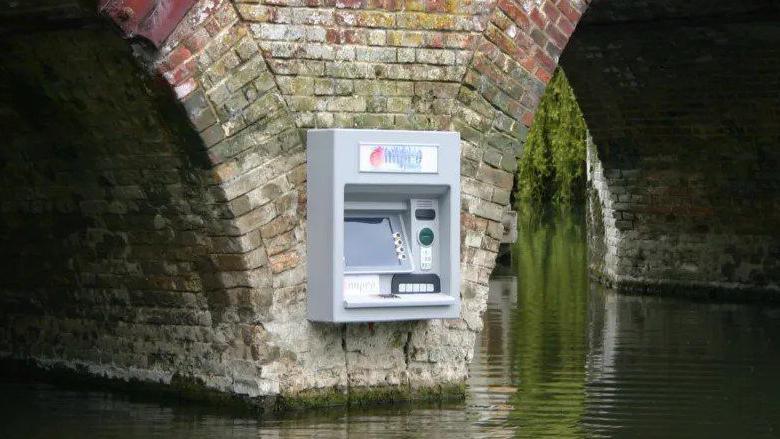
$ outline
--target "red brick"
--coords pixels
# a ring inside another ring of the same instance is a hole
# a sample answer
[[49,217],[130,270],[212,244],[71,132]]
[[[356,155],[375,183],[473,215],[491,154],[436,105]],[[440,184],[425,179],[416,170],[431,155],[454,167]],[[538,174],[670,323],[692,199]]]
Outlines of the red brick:
[[535,59],[538,61],[540,66],[544,68],[550,73],[554,71],[558,64],[546,53],[543,50],[539,49],[534,54]]
[[549,38],[559,49],[563,49],[566,45],[568,41],[568,37],[559,31],[557,27],[551,22],[545,30]]
[[455,48],[466,49],[471,48],[476,40],[475,36],[469,35],[462,35],[451,33],[449,33],[446,38],[445,46],[449,48]]
[[542,68],[538,68],[536,72],[535,71],[535,76],[540,80],[545,83],[545,84],[549,82],[551,78],[551,73],[547,72],[546,70]]
[[424,0],[425,4],[425,10],[428,12],[446,12],[446,6],[444,0]]
[[521,121],[525,126],[530,127],[532,124],[534,117],[534,113],[532,112],[527,112],[522,115],[521,120]]
[[183,64],[171,71],[166,72],[164,76],[166,80],[169,84],[174,85],[178,84],[187,79],[193,76],[198,70],[197,63],[194,58],[191,58]]
[[526,56],[525,58],[520,61],[521,66],[525,69],[530,73],[534,72],[537,66],[537,63],[534,58],[530,56]]
[[219,22],[213,17],[212,17],[205,22],[203,27],[211,36],[216,35],[222,29]]
[[519,48],[515,45],[514,41],[495,27],[491,26],[485,31],[485,37],[491,41],[505,53],[516,59],[522,56],[522,53]]
[[544,29],[546,27],[547,21],[537,8],[534,8],[530,13],[531,22],[532,20],[540,29]]
[[368,9],[379,9],[387,11],[397,11],[403,9],[403,2],[400,0],[368,0]]
[[566,16],[571,23],[576,24],[579,20],[581,16],[581,12],[575,9],[571,5],[570,0],[558,0],[557,5],[558,9]]
[[514,1],[510,0],[498,0],[498,6],[500,10],[501,10],[512,19],[515,24],[522,30],[527,31],[530,25],[528,17],[525,13]]
[[436,48],[443,48],[444,46],[444,38],[442,34],[440,33],[436,33],[431,38],[429,43],[429,47]]
[[191,58],[192,54],[190,50],[184,45],[180,44],[172,51],[168,54],[164,62],[162,67],[167,71],[173,70],[180,65],[190,58]]
[[481,56],[475,56],[473,63],[473,68],[483,75],[487,76],[490,79],[496,84],[500,84],[504,82],[506,78],[495,66],[488,62]]
[[548,2],[542,7],[547,17],[549,22],[556,22],[562,13],[552,4],[552,3]]
[[562,33],[568,37],[570,37],[574,31],[575,27],[567,18],[562,16],[558,21],[557,26]]
[[330,28],[326,30],[326,42],[334,44],[354,44],[358,42],[358,36],[356,31],[352,29],[346,29]]

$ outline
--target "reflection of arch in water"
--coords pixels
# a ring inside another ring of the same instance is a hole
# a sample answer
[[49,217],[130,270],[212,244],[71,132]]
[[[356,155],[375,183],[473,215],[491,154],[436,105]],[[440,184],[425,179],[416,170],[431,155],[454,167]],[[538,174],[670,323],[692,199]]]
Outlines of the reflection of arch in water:
[[780,330],[777,309],[745,304],[718,304],[640,296],[626,296],[596,285],[591,292],[585,409],[581,423],[590,436],[622,434],[626,437],[637,435],[657,437],[670,435],[714,437],[731,436],[772,437],[778,425],[776,415],[780,407],[776,391],[780,384],[775,365],[780,361],[780,341],[775,336]]
[[517,390],[512,399],[513,409],[512,420],[530,437],[548,434],[567,436],[579,434],[577,423],[584,409],[585,357],[587,350],[587,255],[584,218],[580,213],[563,213],[555,210],[544,222],[532,221],[521,216],[518,240],[513,249],[515,270],[517,274],[517,303],[513,310],[511,352]]
[[588,351],[586,363],[587,382],[597,381],[602,377],[609,375],[615,366],[620,328],[618,302],[619,296],[605,292],[603,288],[594,282],[589,289],[588,318]]
[[469,383],[468,404],[478,409],[481,417],[480,425],[500,425],[506,422],[511,408],[509,401],[516,390],[512,343],[514,339],[512,322],[514,317],[517,298],[517,276],[496,276],[491,279],[484,319],[483,330],[476,339],[474,350],[474,357],[469,368]]

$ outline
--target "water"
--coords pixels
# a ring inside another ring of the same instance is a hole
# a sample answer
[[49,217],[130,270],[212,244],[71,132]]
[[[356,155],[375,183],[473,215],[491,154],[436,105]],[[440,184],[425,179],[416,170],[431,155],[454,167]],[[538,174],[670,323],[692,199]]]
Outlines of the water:
[[365,409],[330,409],[282,419],[264,420],[197,405],[132,398],[122,394],[68,389],[42,384],[0,382],[0,437],[48,438],[53,437],[175,438],[240,437],[424,437],[439,438],[478,437],[780,437],[780,308],[729,304],[712,304],[668,299],[619,296],[587,281],[584,227],[580,215],[568,214],[524,224],[511,267],[498,272],[492,282],[484,330],[479,339],[465,403],[397,405]]

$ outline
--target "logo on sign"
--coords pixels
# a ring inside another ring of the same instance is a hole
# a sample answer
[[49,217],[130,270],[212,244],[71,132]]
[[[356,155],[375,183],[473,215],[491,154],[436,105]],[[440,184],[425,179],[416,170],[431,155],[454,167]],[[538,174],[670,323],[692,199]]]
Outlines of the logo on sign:
[[438,150],[436,146],[430,145],[391,145],[361,144],[360,149],[360,172],[389,172],[412,173],[436,173],[438,166]]
[[379,169],[387,168],[388,169],[396,169],[404,171],[418,172],[421,170],[422,156],[422,150],[406,146],[375,146],[370,154],[369,160],[372,167]]
[[353,275],[349,276],[345,276],[343,280],[343,287],[344,295],[355,295],[378,294],[380,293],[380,279],[378,275]]

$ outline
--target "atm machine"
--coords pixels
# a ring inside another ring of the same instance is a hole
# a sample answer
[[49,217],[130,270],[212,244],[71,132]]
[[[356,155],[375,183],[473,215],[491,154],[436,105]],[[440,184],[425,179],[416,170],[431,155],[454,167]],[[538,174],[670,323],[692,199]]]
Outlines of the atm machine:
[[371,322],[451,318],[458,318],[460,310],[460,138],[457,132],[399,131],[344,129],[316,129],[307,132],[307,237],[308,317],[310,321],[331,322]]

